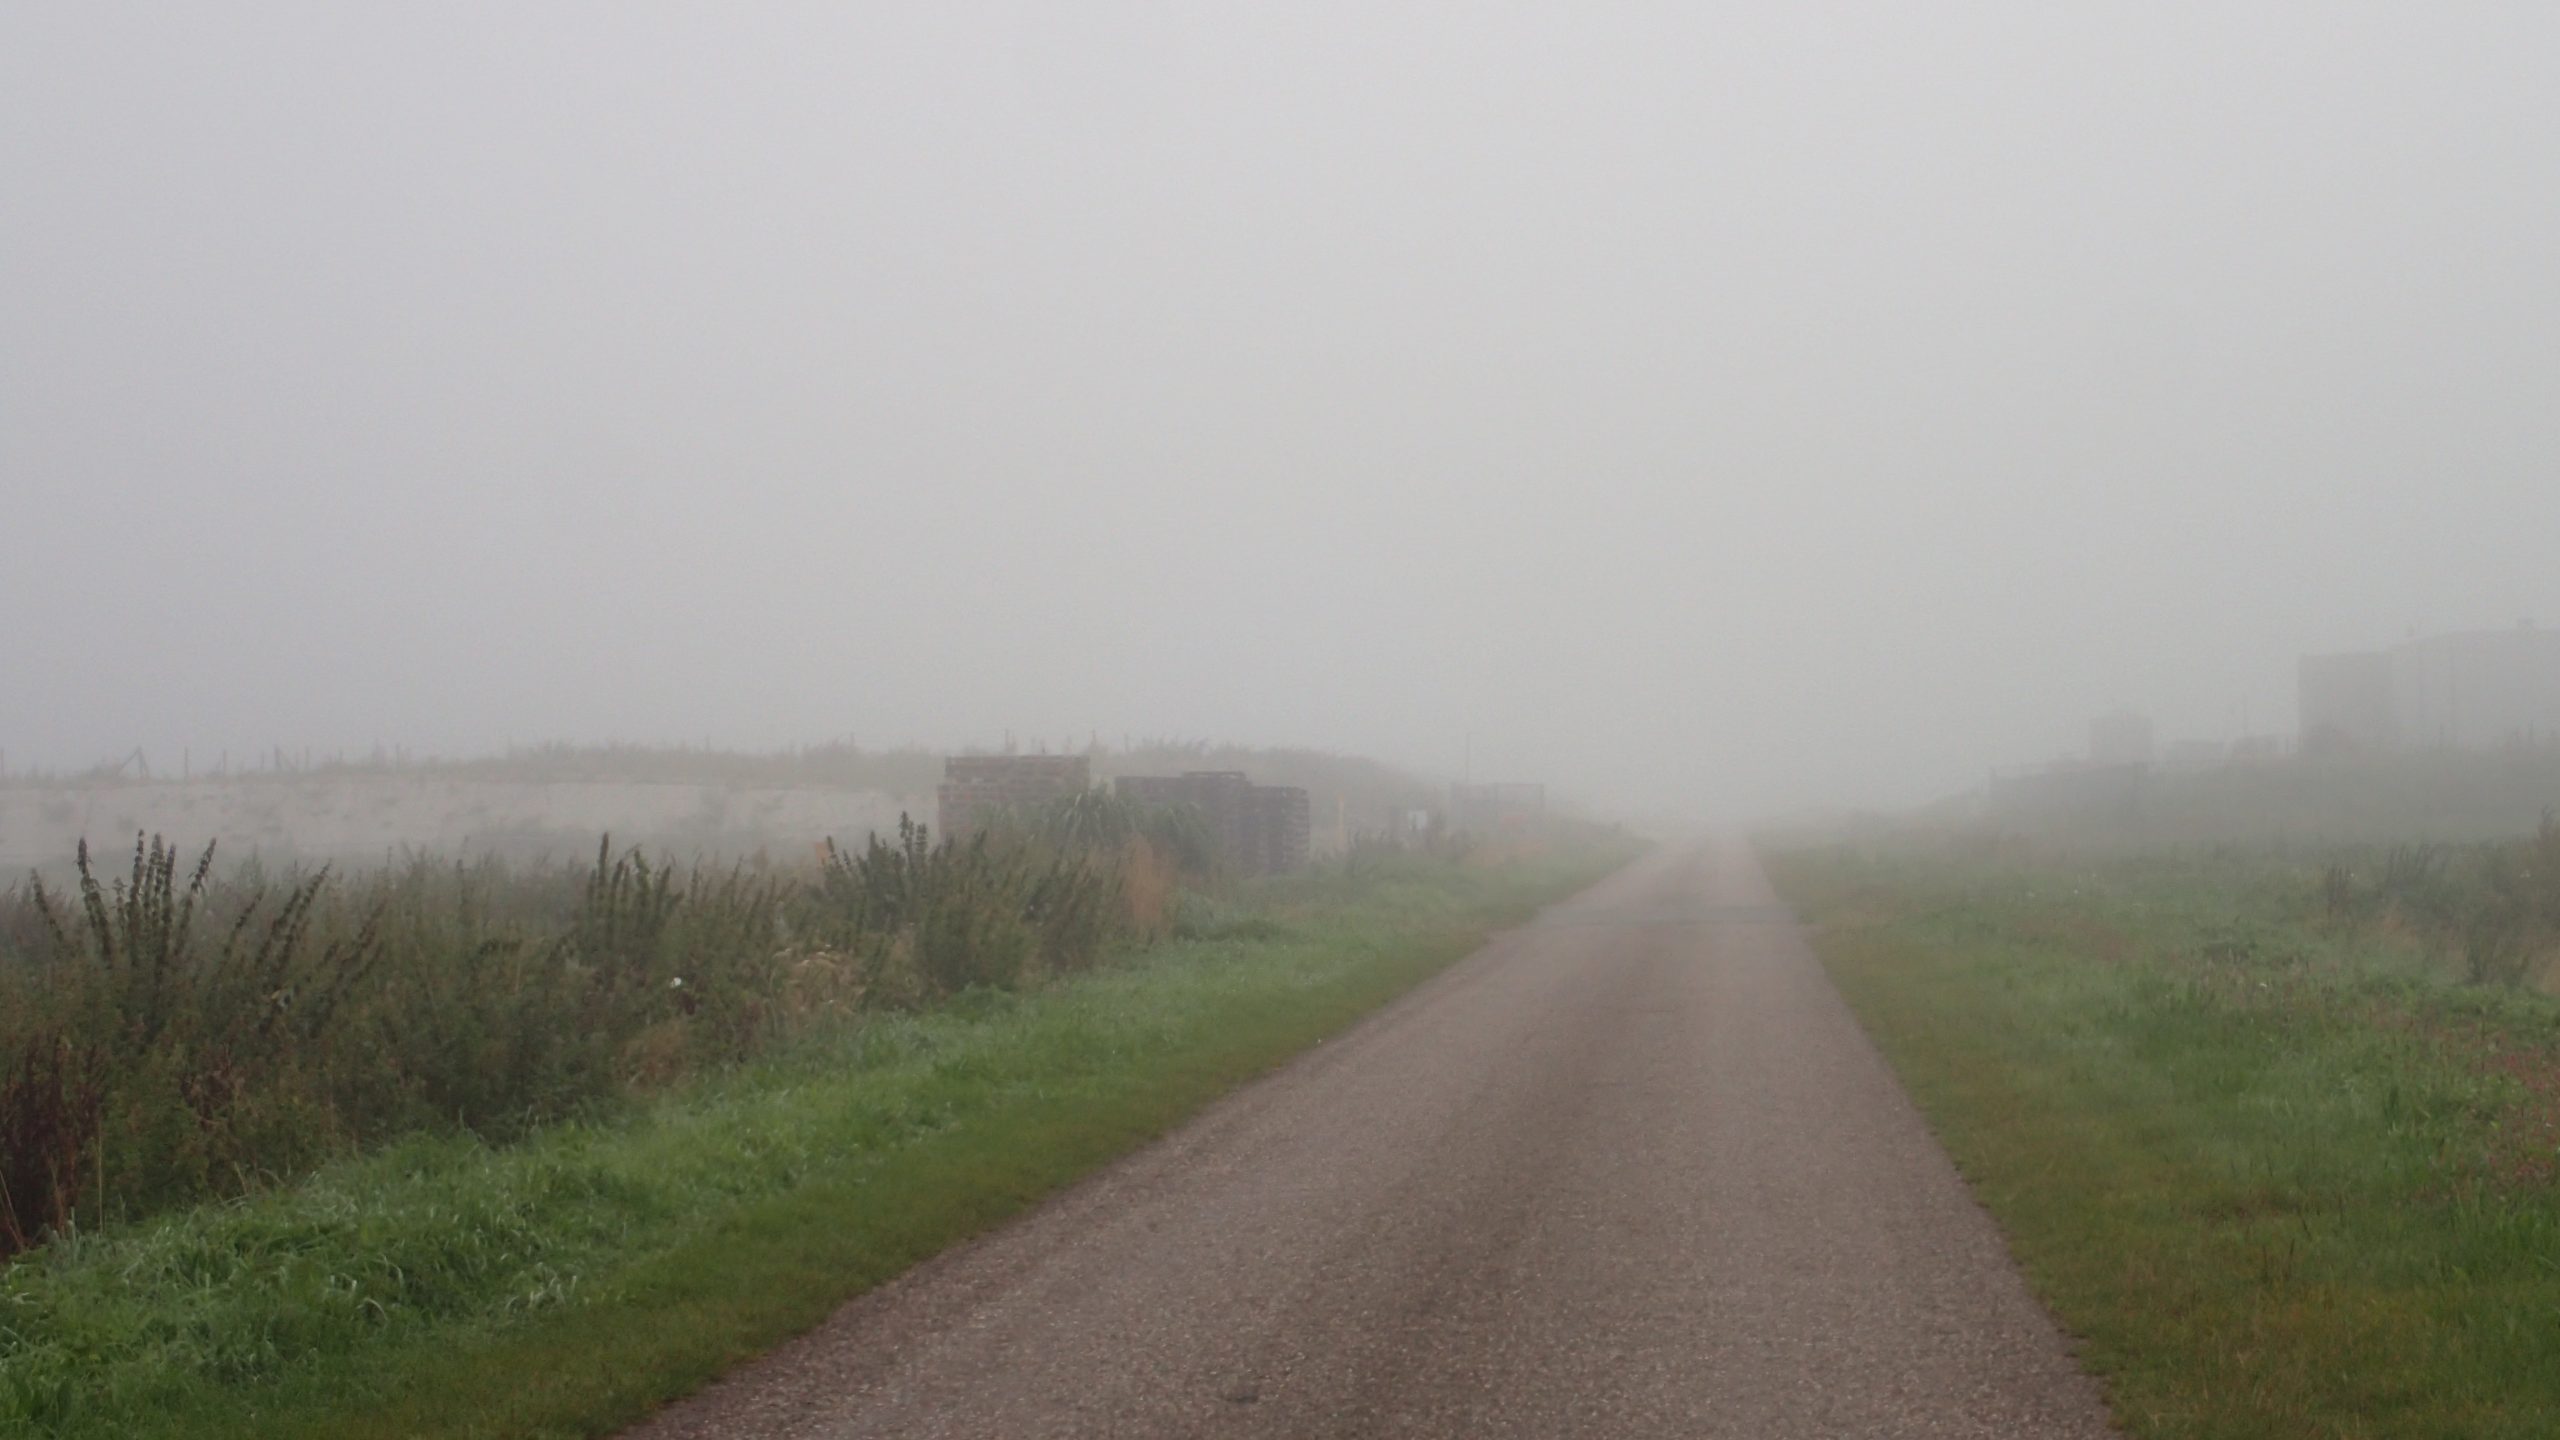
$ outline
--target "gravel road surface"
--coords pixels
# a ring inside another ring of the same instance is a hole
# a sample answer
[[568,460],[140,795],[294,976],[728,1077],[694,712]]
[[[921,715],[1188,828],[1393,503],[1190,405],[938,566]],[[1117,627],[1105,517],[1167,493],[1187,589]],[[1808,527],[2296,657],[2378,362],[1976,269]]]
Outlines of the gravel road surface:
[[2010,1437],[2056,1440],[2110,1435],[2096,1392],[2021,1281],[1997,1236],[1830,985],[1746,849],[1716,846],[1662,852],[1503,937],[1368,1021],[1020,1220],[850,1304],[825,1325],[631,1432],[644,1440],[857,1437],[1495,1436]]

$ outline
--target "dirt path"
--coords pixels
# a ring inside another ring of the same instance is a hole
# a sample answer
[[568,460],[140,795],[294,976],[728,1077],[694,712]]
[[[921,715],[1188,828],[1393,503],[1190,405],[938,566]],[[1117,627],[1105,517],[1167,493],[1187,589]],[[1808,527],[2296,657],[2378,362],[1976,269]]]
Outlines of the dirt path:
[[2054,1440],[2110,1434],[2098,1401],[1982,1215],[1827,981],[1746,851],[1712,848],[1659,855],[1501,939],[1395,1006],[1017,1223],[851,1304],[822,1328],[632,1432],[638,1437],[1442,1436],[2019,1437]]

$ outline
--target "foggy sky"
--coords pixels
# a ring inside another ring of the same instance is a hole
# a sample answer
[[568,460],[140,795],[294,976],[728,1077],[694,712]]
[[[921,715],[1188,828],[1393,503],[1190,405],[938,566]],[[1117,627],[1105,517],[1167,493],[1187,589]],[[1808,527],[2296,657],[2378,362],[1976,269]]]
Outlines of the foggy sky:
[[1605,803],[1714,810],[1921,800],[2081,743],[2090,714],[2131,703],[2171,737],[2292,728],[2295,654],[2560,615],[2560,15],[2547,3],[1452,5],[285,5],[14,4],[0,14],[0,738],[12,767],[273,745],[470,752],[539,739],[928,742],[1171,735],[1358,750],[1480,778],[1543,777]]

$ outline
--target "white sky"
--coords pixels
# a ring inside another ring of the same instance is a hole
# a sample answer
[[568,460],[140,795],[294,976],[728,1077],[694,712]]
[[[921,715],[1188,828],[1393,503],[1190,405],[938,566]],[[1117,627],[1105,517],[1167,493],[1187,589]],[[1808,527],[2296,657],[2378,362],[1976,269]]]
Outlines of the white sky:
[[1388,5],[287,5],[14,4],[0,15],[0,614],[0,742],[13,766],[270,745],[470,751],[544,738],[950,743],[1096,732],[1326,745],[1454,771],[1471,734],[1478,778],[1543,777],[1606,803],[1714,811],[1922,799],[2080,743],[2090,714],[2129,702],[2173,736],[2291,728],[2294,655],[2560,613],[2560,9],[2544,3]]

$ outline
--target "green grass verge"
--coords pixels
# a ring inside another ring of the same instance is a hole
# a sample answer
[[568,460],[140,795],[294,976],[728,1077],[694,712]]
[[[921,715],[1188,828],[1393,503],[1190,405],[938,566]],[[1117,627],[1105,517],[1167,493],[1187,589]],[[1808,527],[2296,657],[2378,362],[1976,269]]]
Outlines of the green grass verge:
[[2128,1431],[2142,1437],[2545,1437],[2560,1433],[2560,1196],[2552,1180],[2560,1129],[2560,1007],[2544,996],[2463,989],[2423,973],[2406,951],[2305,923],[2295,872],[2234,857],[2016,866],[1824,851],[1771,856],[1779,887],[1813,924],[1821,958],[2009,1240],[2031,1283],[2074,1334]]
[[1504,925],[1596,878],[1626,853],[1592,850],[1531,864],[1481,869],[1423,862],[1273,887],[1214,937],[1164,945],[1115,968],[1029,994],[972,996],[932,1014],[876,1018],[826,1042],[710,1080],[608,1121],[553,1126],[504,1149],[460,1139],[415,1140],[250,1200],[55,1243],[0,1274],[0,1433],[64,1437],[542,1437],[604,1434],[822,1318],[850,1296],[1025,1207],[1435,972]]

